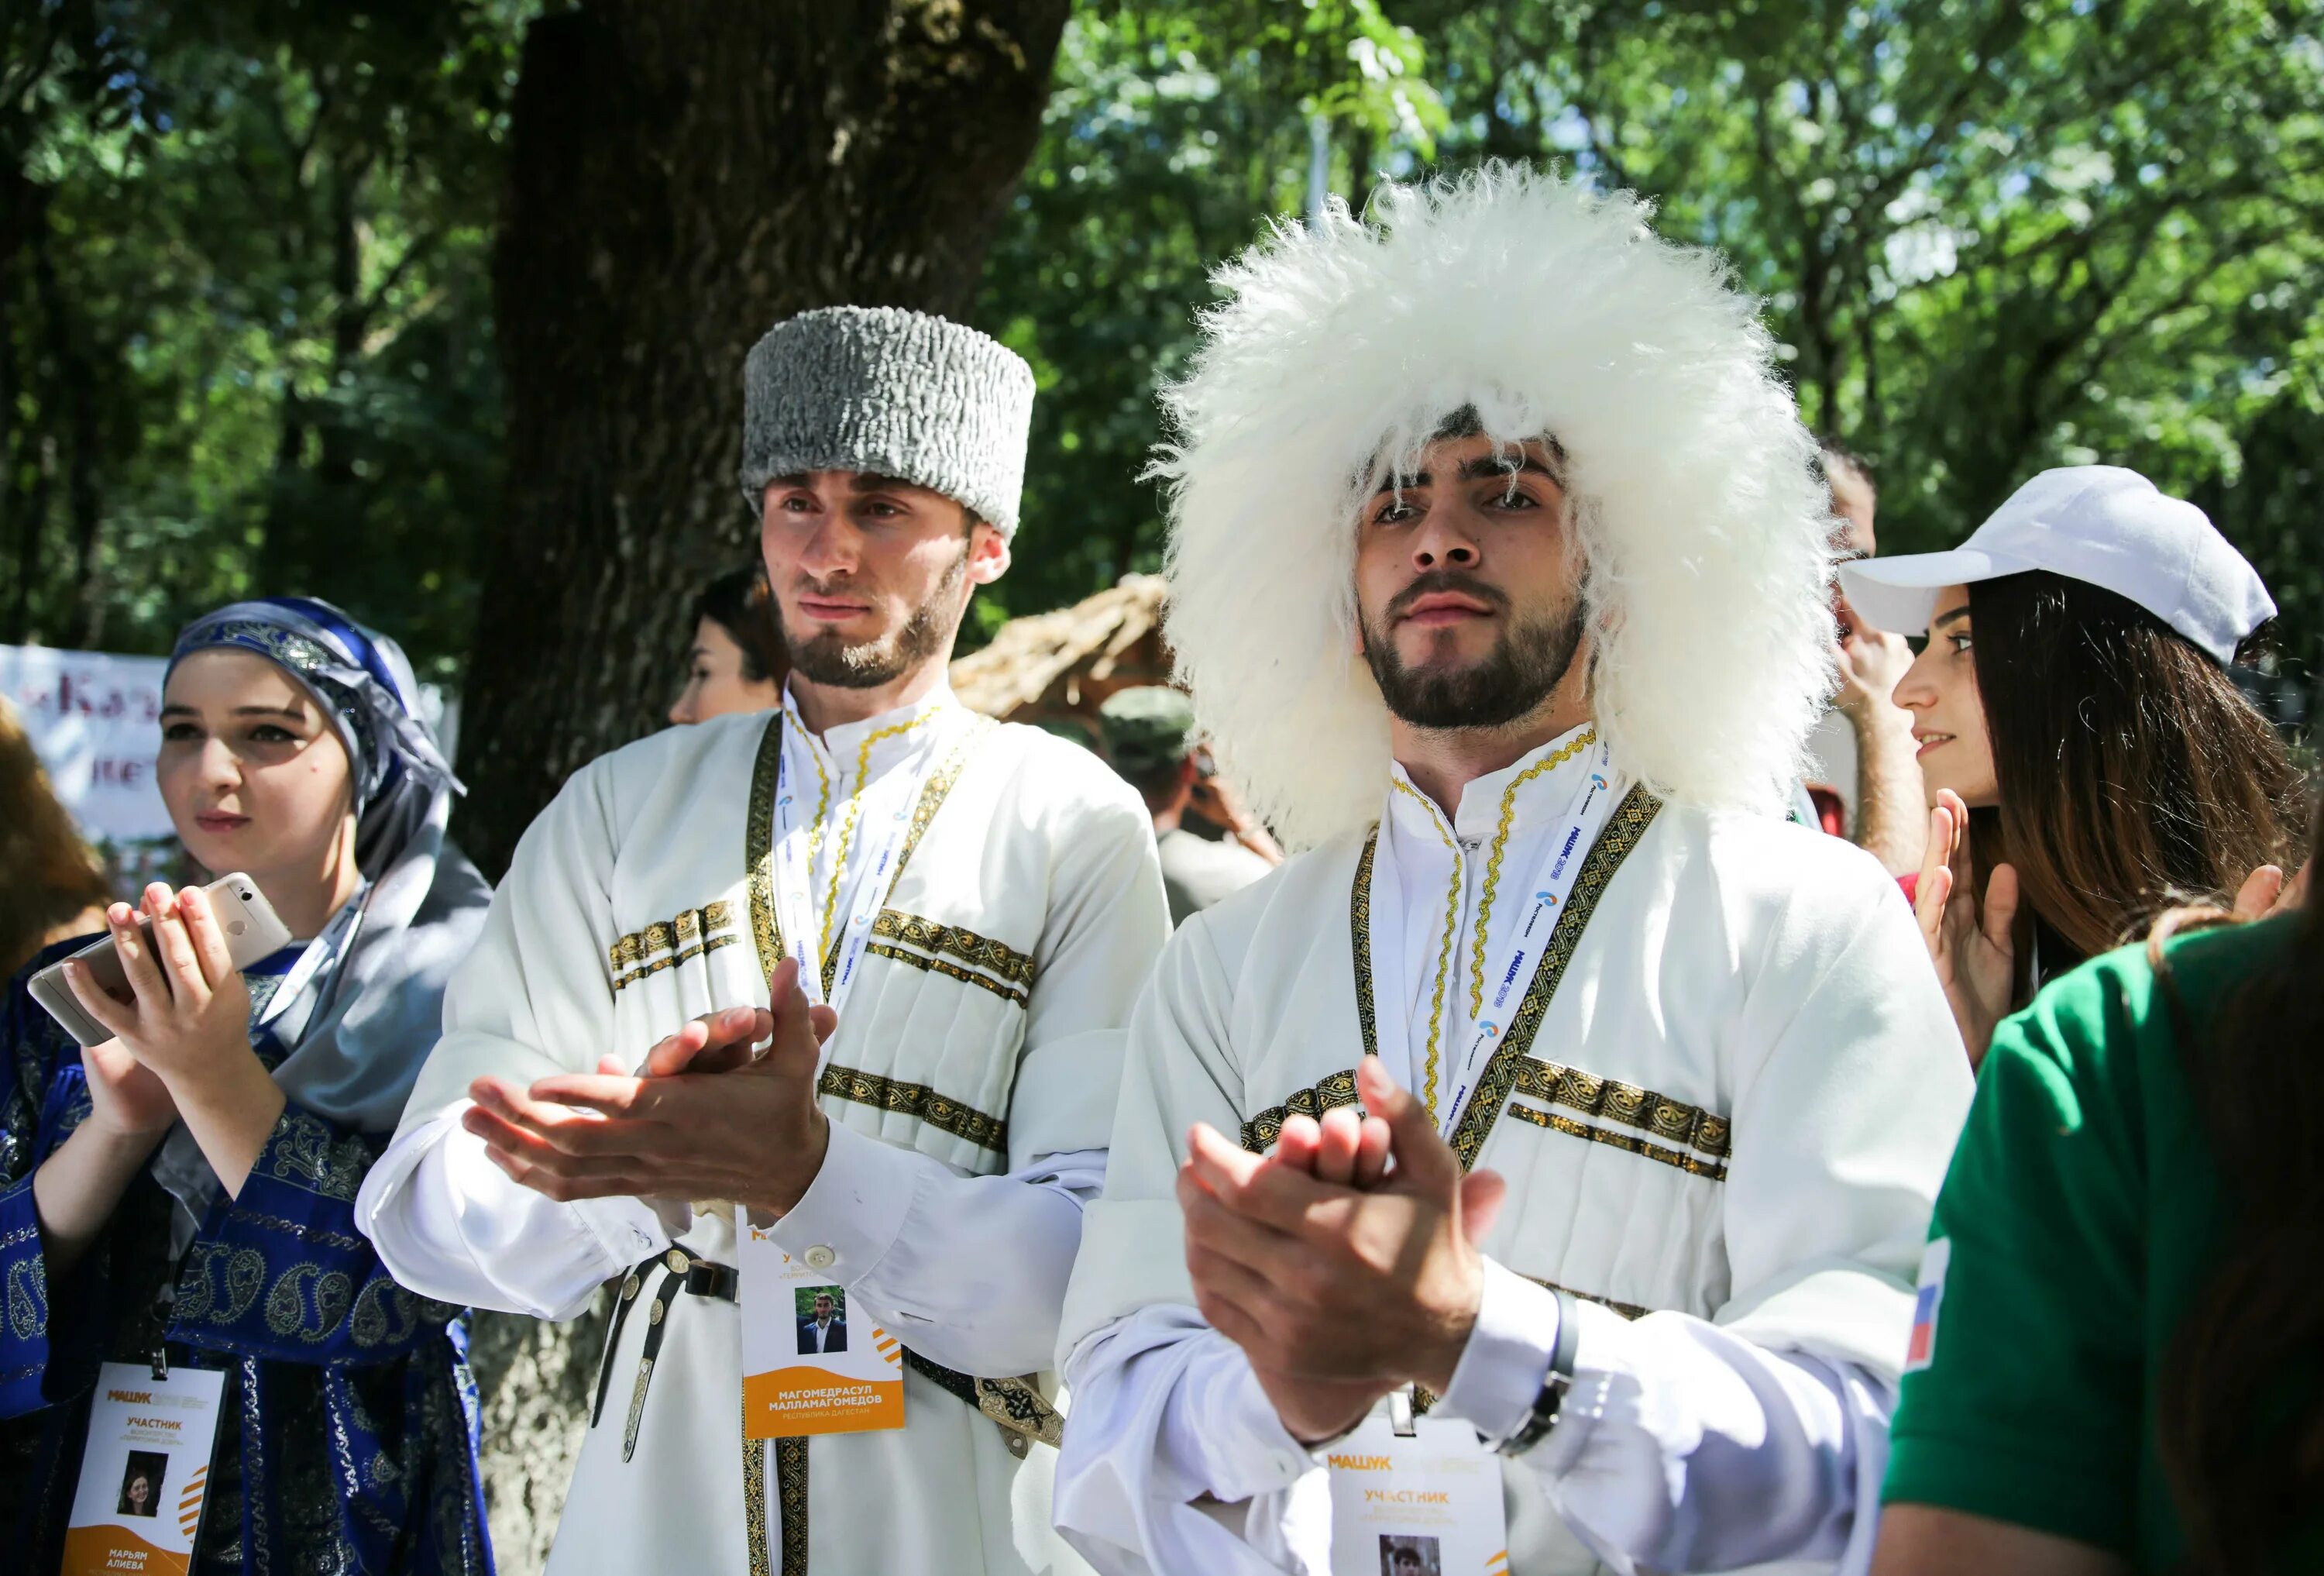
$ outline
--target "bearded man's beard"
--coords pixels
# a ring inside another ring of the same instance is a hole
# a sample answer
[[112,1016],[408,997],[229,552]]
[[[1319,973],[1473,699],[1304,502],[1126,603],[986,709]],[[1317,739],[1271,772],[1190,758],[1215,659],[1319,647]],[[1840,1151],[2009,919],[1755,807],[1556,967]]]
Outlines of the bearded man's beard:
[[1560,613],[1513,619],[1485,657],[1462,666],[1406,665],[1390,632],[1397,614],[1424,594],[1450,591],[1471,596],[1499,611],[1509,605],[1506,594],[1463,573],[1439,570],[1422,576],[1390,603],[1379,627],[1368,617],[1361,619],[1365,659],[1392,714],[1410,725],[1433,730],[1489,728],[1516,722],[1536,709],[1565,677],[1580,648],[1585,613],[1578,596]]
[[966,542],[926,599],[916,608],[900,629],[873,641],[850,644],[836,631],[828,630],[803,641],[792,637],[787,641],[794,671],[812,682],[840,688],[873,688],[896,681],[929,658],[942,654],[956,632],[957,615],[951,604],[965,577]]

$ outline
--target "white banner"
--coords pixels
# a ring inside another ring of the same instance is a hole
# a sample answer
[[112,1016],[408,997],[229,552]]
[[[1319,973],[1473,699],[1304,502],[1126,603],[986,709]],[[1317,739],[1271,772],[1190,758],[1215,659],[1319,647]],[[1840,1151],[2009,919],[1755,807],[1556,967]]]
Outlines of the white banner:
[[0,645],[0,694],[14,707],[63,804],[92,841],[117,843],[170,838],[174,833],[154,780],[153,764],[160,738],[159,714],[167,659],[44,648]]

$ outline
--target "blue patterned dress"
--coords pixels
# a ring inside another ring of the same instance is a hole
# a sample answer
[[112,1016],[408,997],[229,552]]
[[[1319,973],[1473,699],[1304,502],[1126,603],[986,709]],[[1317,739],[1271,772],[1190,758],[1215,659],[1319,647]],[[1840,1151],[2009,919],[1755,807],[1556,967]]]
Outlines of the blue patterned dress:
[[[11,1535],[0,1566],[42,1573],[58,1570],[93,1389],[101,1361],[144,1361],[164,1340],[171,1362],[229,1375],[194,1571],[315,1576],[397,1571],[485,1576],[492,1569],[476,1460],[476,1409],[461,1311],[420,1298],[394,1284],[353,1221],[356,1190],[389,1136],[356,1132],[289,1103],[236,1200],[220,1197],[171,1276],[171,1196],[142,1170],[91,1249],[61,1282],[50,1277],[31,1184],[36,1169],[92,1109],[78,1046],[27,994],[25,979],[82,942],[50,948],[12,984],[0,1021],[0,1057],[9,1077],[0,1105],[0,1516]],[[299,953],[295,946],[248,972],[254,1002],[263,1003]],[[256,1048],[271,1067],[281,1051],[263,1032]]]

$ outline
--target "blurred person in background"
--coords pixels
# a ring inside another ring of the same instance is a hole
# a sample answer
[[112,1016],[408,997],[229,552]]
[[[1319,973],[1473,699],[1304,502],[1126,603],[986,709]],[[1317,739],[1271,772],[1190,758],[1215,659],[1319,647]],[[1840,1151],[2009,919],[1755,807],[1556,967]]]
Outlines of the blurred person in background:
[[1997,1029],[1962,1141],[1938,1203],[1887,1477],[1876,1576],[2109,1576],[2134,1571],[2241,1576],[2324,1570],[2324,1154],[2301,1127],[2324,1094],[2324,902],[2310,891],[2301,908],[2260,922],[2228,925],[2218,910],[2168,915],[2142,946],[2121,948],[2058,981]]
[[[1168,686],[1148,686],[1119,690],[1099,707],[1105,757],[1144,799],[1153,821],[1173,926],[1268,874],[1285,856],[1271,836],[1247,812],[1190,743],[1194,722],[1191,698]],[[1226,830],[1216,841],[1200,835],[1181,824],[1189,811]]]
[[2267,907],[2300,853],[2299,778],[2281,739],[2227,672],[2236,648],[2276,611],[2256,573],[2193,504],[2164,495],[2142,475],[2114,466],[2047,470],[2023,486],[1957,550],[1844,564],[1840,574],[1847,598],[1881,627],[1928,638],[1895,694],[1911,714],[1931,810],[1923,867],[1907,885],[1973,1064],[1982,1058],[1997,1022],[2030,1000],[2042,982],[2144,931],[2164,909],[2190,901]]
[[29,958],[52,942],[101,929],[109,892],[103,866],[81,837],[60,802],[14,707],[0,700],[0,890],[8,899],[0,911],[0,975],[14,975]]
[[696,625],[685,659],[688,677],[668,714],[672,724],[689,725],[728,714],[771,711],[780,705],[788,663],[776,606],[768,588],[763,567],[754,564],[721,575],[705,586],[693,605]]
[[[1918,870],[1923,850],[1926,814],[1910,714],[1893,700],[1893,691],[1914,658],[1904,637],[1872,626],[1837,588],[1833,599],[1840,687],[1808,739],[1811,778],[1806,787],[1817,824],[1873,853],[1895,876]],[[1837,525],[1831,546],[1843,563],[1873,557],[1877,549],[1875,530],[1877,493],[1868,463],[1833,438],[1820,439],[1818,463],[1829,486]]]
[[207,871],[247,873],[297,940],[238,972],[205,892],[148,888],[149,938],[120,903],[106,915],[135,997],[118,1003],[75,964],[66,976],[86,1010],[118,1037],[84,1050],[15,982],[0,1023],[10,1074],[0,1107],[0,1279],[11,1291],[0,1340],[0,1511],[25,1570],[56,1571],[100,1363],[144,1360],[165,1344],[171,1364],[227,1371],[223,1426],[209,1461],[212,1493],[193,1553],[195,1571],[484,1572],[492,1569],[472,1432],[474,1396],[456,1309],[420,1299],[394,1283],[354,1223],[356,1186],[385,1143],[439,1027],[444,981],[481,932],[490,890],[444,835],[456,781],[414,705],[418,686],[400,649],[323,603],[287,598],[236,604],[193,622],[179,637],[165,684],[156,781],[188,854]]

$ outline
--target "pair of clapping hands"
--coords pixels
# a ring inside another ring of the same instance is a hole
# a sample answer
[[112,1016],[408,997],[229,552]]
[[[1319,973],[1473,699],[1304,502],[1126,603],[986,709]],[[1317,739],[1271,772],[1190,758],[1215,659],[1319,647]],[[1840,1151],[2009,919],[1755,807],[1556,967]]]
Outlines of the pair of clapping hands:
[[795,1207],[821,1169],[829,1128],[814,1100],[820,1048],[837,1025],[832,1008],[810,1003],[800,987],[797,959],[786,958],[769,978],[771,1009],[736,1007],[697,1018],[654,1046],[634,1074],[615,1056],[604,1057],[595,1074],[559,1074],[529,1084],[490,1074],[473,1081],[463,1127],[484,1141],[492,1160],[521,1184],[561,1202],[605,1197],[731,1200],[778,1218]]
[[1490,1170],[1465,1175],[1421,1101],[1397,1085],[1375,1057],[1365,1057],[1356,1074],[1364,1117],[1354,1107],[1287,1119],[1273,1156],[1252,1156],[1205,1123],[1192,1127],[1177,1186],[1197,1306],[1208,1323],[1240,1346],[1289,1433],[1309,1444],[1346,1433],[1383,1396],[1408,1382],[1444,1393],[1474,1326],[1483,1290],[1483,1262],[1477,1248],[1507,1196],[1504,1179]]

